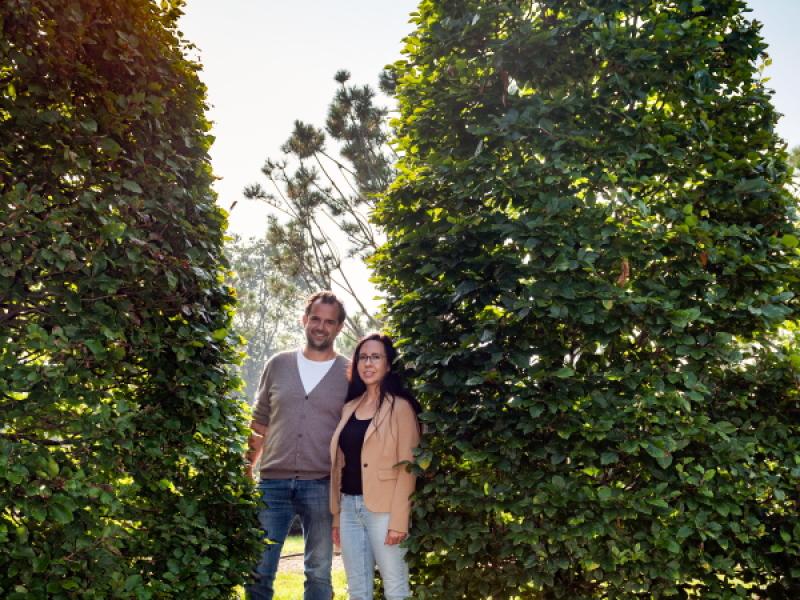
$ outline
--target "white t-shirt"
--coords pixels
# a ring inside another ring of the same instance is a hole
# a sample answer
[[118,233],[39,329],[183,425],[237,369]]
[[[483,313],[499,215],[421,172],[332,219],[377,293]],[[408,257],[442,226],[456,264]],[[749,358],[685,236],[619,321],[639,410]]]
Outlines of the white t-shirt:
[[301,380],[306,393],[310,393],[322,379],[335,362],[336,358],[326,361],[314,361],[305,357],[302,350],[298,350],[297,355],[297,364]]

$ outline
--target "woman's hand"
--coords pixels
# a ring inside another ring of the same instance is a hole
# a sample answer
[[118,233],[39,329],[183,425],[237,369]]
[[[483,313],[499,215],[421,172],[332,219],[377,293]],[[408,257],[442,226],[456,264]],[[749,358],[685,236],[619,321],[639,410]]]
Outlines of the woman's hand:
[[406,539],[408,533],[405,533],[389,529],[387,533],[385,540],[385,545],[395,545],[401,542]]
[[332,541],[335,546],[340,546],[340,528],[338,527],[332,527]]

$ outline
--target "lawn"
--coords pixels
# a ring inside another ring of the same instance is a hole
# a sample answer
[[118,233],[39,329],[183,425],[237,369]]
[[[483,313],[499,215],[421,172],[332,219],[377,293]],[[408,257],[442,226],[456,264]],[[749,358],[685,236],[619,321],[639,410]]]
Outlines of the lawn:
[[293,555],[303,553],[304,547],[303,537],[299,535],[293,535],[288,537],[285,541],[281,552],[281,556]]
[[[304,574],[300,572],[279,571],[276,578],[274,600],[296,600],[303,597]],[[335,595],[333,600],[346,600],[346,581],[343,569],[333,569],[332,576]],[[299,554],[303,552],[303,540],[301,536],[289,536],[284,544],[281,555]]]
[[[297,600],[303,598],[304,575],[301,573],[279,572],[276,578],[274,600]],[[335,595],[333,600],[347,600],[346,587],[346,581],[343,569],[333,571],[332,575]]]

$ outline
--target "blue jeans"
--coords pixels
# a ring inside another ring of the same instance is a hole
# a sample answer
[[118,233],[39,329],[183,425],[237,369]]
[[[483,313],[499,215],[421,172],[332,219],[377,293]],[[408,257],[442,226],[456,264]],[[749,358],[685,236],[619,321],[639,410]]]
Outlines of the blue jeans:
[[408,569],[405,559],[406,548],[399,545],[388,545],[384,543],[388,531],[389,513],[373,513],[367,509],[361,496],[342,494],[340,520],[340,533],[342,557],[347,578],[349,595],[350,600],[373,600],[374,569],[376,562],[384,585],[384,594],[387,600],[402,600],[411,597],[409,585]]
[[331,600],[333,593],[331,578],[331,568],[333,552],[331,535],[332,523],[329,502],[329,478],[316,480],[289,479],[285,480],[261,480],[258,487],[265,507],[259,512],[259,520],[267,541],[274,542],[266,546],[261,560],[255,569],[255,581],[247,587],[247,597],[253,600],[272,600],[274,591],[273,587],[281,550],[295,515],[300,515],[305,545],[304,560],[305,573],[304,600]]

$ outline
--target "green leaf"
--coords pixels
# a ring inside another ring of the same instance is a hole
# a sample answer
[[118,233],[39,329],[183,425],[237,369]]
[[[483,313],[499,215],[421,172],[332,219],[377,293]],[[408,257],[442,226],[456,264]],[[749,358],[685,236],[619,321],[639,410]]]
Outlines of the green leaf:
[[27,511],[36,521],[41,522],[45,521],[47,517],[47,511],[43,506],[36,504],[29,506]]
[[83,342],[92,352],[96,356],[102,356],[106,354],[106,350],[102,342],[96,339],[88,339]]
[[613,493],[612,489],[606,486],[601,486],[598,490],[597,494],[599,499],[604,502],[609,501],[612,497]]
[[143,193],[143,189],[141,187],[136,181],[130,180],[125,180],[122,185],[126,189],[134,193],[139,194]]
[[478,288],[479,284],[475,281],[469,280],[465,280],[456,287],[454,295],[454,299],[457,300],[462,298]]
[[430,467],[432,459],[432,453],[426,450],[420,453],[416,458],[416,462],[422,470],[426,470]]
[[99,147],[113,158],[114,158],[119,154],[122,149],[120,145],[113,139],[109,137],[106,137],[99,141]]
[[66,524],[73,521],[73,515],[75,507],[73,502],[65,498],[53,498],[48,507],[49,514],[60,524]]
[[653,498],[649,500],[649,504],[650,504],[659,508],[666,509],[664,510],[669,509],[669,506],[665,500],[661,498]]
[[734,192],[741,194],[751,194],[769,189],[769,184],[763,177],[742,180],[734,187]]
[[98,129],[98,125],[96,121],[92,119],[88,119],[81,121],[81,127],[86,131],[90,133],[96,133]]
[[224,340],[227,336],[229,332],[227,328],[220,328],[212,331],[212,338],[216,341],[220,341]]
[[603,452],[601,455],[601,464],[604,465],[612,464],[616,463],[619,459],[618,454],[614,452]]
[[46,590],[49,594],[56,594],[62,590],[62,588],[60,580],[52,581],[47,581]]

